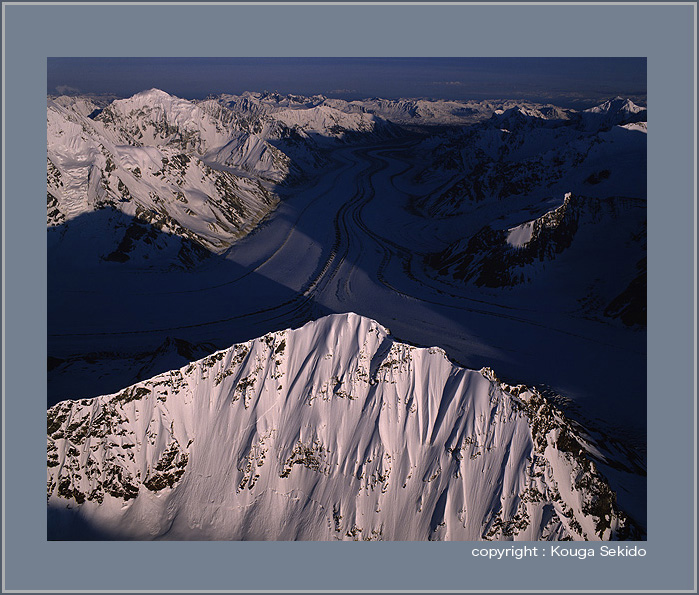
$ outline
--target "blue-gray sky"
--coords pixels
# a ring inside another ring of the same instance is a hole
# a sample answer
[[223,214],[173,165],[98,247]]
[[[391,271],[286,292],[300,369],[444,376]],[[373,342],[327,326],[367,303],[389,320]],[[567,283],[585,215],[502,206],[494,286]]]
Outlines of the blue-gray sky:
[[228,93],[237,94],[247,91],[274,91],[307,95],[320,94],[348,99],[414,97],[454,99],[519,98],[550,101],[560,105],[590,103],[616,95],[627,96],[644,103],[646,94],[646,58],[49,58],[47,88],[49,94],[77,92],[129,96],[142,90],[155,87],[184,98],[202,98],[210,94]]

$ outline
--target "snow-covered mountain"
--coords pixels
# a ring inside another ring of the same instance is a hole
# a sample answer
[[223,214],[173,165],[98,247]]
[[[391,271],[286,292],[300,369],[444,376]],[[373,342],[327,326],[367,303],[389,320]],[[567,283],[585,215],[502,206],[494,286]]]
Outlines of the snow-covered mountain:
[[625,125],[635,123],[646,122],[647,116],[647,108],[642,107],[635,104],[629,99],[621,97],[616,97],[597,106],[584,110],[581,115],[584,128],[588,130],[593,130],[603,128],[611,128],[612,126]]
[[413,150],[418,157],[414,180],[425,188],[419,192],[413,206],[429,217],[448,217],[474,208],[476,202],[506,199],[511,203],[514,196],[551,196],[554,191],[593,194],[597,196],[615,195],[645,197],[646,135],[645,110],[627,101],[613,110],[614,101],[585,112],[557,109],[536,109],[520,106],[504,111],[497,110],[489,119],[472,126],[429,137]]
[[106,396],[57,404],[47,412],[49,534],[54,540],[78,535],[82,525],[114,538],[161,539],[342,540],[605,540],[640,537],[635,524],[620,510],[599,466],[620,463],[607,460],[603,448],[534,389],[504,384],[488,369],[477,371],[456,367],[439,348],[420,348],[401,343],[377,322],[351,313],[327,316],[297,329],[270,333]]
[[[47,222],[50,227],[71,227],[73,221],[100,209],[122,214],[155,231],[192,241],[212,252],[220,252],[248,231],[275,207],[278,199],[260,179],[209,166],[203,153],[230,139],[218,122],[192,104],[160,92],[152,91],[112,103],[100,111],[86,100],[62,98],[47,101]],[[128,249],[113,247],[121,259],[129,259]],[[121,231],[121,243],[130,238]]]

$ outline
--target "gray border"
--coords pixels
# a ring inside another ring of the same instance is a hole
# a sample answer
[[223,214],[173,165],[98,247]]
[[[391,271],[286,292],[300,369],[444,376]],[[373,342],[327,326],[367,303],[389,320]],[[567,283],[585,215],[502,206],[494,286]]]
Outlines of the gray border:
[[[696,2],[669,4],[347,5],[176,5],[3,4],[3,591],[18,591],[139,590],[187,591],[392,590],[560,592],[573,581],[577,589],[628,592],[696,592],[696,426],[695,319],[696,85]],[[649,77],[649,324],[648,330],[649,516],[648,557],[639,559],[533,560],[486,563],[470,558],[470,544],[456,543],[49,543],[45,541],[44,449],[46,266],[43,200],[44,178],[46,57],[51,56],[110,56],[135,56],[315,56],[647,56]]]

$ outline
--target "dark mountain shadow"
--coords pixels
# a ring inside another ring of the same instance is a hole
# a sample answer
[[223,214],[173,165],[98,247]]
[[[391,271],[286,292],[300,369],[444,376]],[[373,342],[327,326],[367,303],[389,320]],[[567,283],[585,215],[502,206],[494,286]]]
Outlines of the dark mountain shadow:
[[[334,131],[338,136],[326,136],[314,131],[305,131],[306,137],[302,137],[295,129],[288,129],[285,135],[279,138],[267,139],[266,142],[290,157],[290,175],[278,184],[277,191],[284,189],[293,191],[296,186],[306,183],[321,176],[334,166],[332,155],[337,149],[376,145],[393,140],[424,138],[435,130],[412,130],[408,127],[395,124],[387,120],[379,122],[376,132],[368,132],[347,130],[338,126]],[[294,152],[301,151],[295,159]],[[309,171],[309,162],[314,163]]]
[[69,508],[60,508],[49,505],[47,512],[47,539],[50,541],[100,541],[129,540],[123,537],[95,526],[93,523],[86,519],[79,509]]
[[[47,361],[49,371],[48,406],[60,400],[82,398],[115,392],[131,383],[186,364],[188,356],[198,357],[291,325],[296,326],[331,313],[312,299],[221,256],[209,252],[193,241],[164,233],[113,209],[101,209],[81,216],[49,231]],[[147,233],[133,235],[133,228],[143,228]],[[130,235],[128,250],[124,250],[124,238]]]

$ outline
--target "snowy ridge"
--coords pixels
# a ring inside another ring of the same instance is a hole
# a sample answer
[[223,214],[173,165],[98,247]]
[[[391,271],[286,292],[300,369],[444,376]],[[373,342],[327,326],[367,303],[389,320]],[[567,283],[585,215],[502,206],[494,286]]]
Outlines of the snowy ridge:
[[[626,197],[594,198],[567,192],[561,204],[551,208],[552,199],[541,204],[547,209],[543,214],[512,227],[499,228],[494,225],[486,225],[470,237],[455,241],[439,252],[427,255],[424,261],[440,275],[490,288],[505,288],[521,284],[536,285],[548,277],[567,275],[565,287],[571,299],[569,307],[576,309],[583,305],[587,315],[615,317],[617,298],[630,282],[639,287],[624,298],[645,312],[644,265],[645,246],[642,239],[646,214],[644,201]],[[609,253],[625,259],[631,265],[621,270],[614,259],[605,258]],[[643,326],[645,318],[639,315],[628,324]],[[586,263],[594,256],[597,266],[591,270]]]
[[562,204],[548,211],[536,219],[528,221],[507,230],[508,232],[506,239],[507,244],[515,248],[523,248],[533,240],[539,237],[544,228],[553,229],[560,224],[568,209],[571,201],[571,193],[566,193]]
[[364,113],[345,113],[334,108],[323,105],[302,110],[289,108],[277,111],[273,114],[274,118],[291,127],[299,127],[307,133],[314,133],[322,135],[342,135],[348,132],[377,132],[381,125],[386,123],[373,115]]
[[[566,192],[563,202],[536,218],[507,229],[495,229],[488,224],[471,237],[453,243],[440,252],[427,257],[426,262],[441,275],[450,275],[458,279],[473,280],[476,284],[494,287],[511,285],[529,280],[524,274],[524,268],[538,261],[552,260],[571,245],[577,233],[581,212],[590,209],[585,200]],[[528,274],[534,273],[529,269]]]
[[263,115],[275,118],[278,114],[291,111],[300,111],[297,117],[304,118],[302,114],[321,107],[346,114],[373,116],[398,125],[412,125],[463,126],[486,120],[496,113],[502,113],[508,110],[522,108],[536,113],[537,117],[565,119],[571,110],[563,110],[552,105],[512,100],[469,100],[465,101],[417,98],[389,99],[379,98],[369,98],[358,100],[346,100],[316,95],[309,97],[290,94],[247,92],[240,95],[223,94],[217,99],[220,103],[237,112],[259,117]]
[[604,102],[597,106],[584,110],[587,113],[597,113],[601,114],[620,113],[629,115],[642,113],[647,111],[646,108],[636,105],[629,99],[618,96],[615,98]]
[[506,110],[495,110],[491,118],[488,123],[504,131],[508,132],[514,129],[524,126],[540,126],[546,124],[547,120],[562,121],[570,119],[571,110],[565,110],[552,106],[539,109],[535,107],[517,106]]
[[[438,348],[418,348],[395,341],[388,330],[372,320],[351,313],[332,315],[309,323],[299,329],[273,332],[107,396],[59,403],[47,411],[47,500],[52,509],[76,508],[83,519],[117,538],[158,539],[450,540],[619,539],[636,536],[632,522],[616,507],[614,495],[590,458],[603,456],[534,390],[502,384],[489,369],[477,371],[455,367]],[[50,528],[59,539],[61,526]]]

